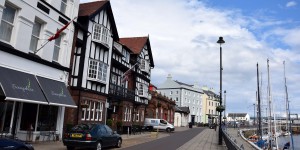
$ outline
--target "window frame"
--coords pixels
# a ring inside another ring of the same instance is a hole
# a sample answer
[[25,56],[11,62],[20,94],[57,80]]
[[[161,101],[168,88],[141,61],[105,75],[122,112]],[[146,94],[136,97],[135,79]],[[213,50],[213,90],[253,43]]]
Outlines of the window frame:
[[61,0],[60,12],[66,15],[66,13],[68,5],[68,0]]
[[[108,65],[98,60],[93,59],[89,59],[88,64],[87,78],[90,80],[91,80],[99,82],[105,83],[108,81],[106,81],[108,73],[107,74],[108,69]],[[93,65],[95,66],[90,66]],[[101,72],[101,77],[100,75]],[[94,68],[95,67],[97,68]],[[96,77],[93,77],[94,76]]]
[[142,71],[148,73],[150,72],[150,65],[148,60],[144,59],[140,59],[140,66],[139,66],[141,70]]
[[141,97],[147,97],[148,95],[148,91],[147,84],[145,83],[138,83],[138,95]]
[[94,23],[93,28],[92,36],[92,40],[98,43],[100,43],[109,48],[111,44],[110,45],[111,41],[111,34],[109,29],[103,25],[101,24]]
[[[53,55],[52,60],[56,62],[59,62],[60,54],[60,52],[62,48],[61,44],[62,46],[62,40],[64,36],[64,35],[65,34],[61,33],[58,38],[55,39],[54,44]],[[54,53],[58,52],[57,53],[57,54]]]
[[[32,31],[30,43],[29,50],[32,52],[36,52],[39,44],[41,42],[39,42],[42,30],[43,24],[42,22],[37,19],[35,19]],[[38,35],[34,35],[34,31],[37,26],[34,25],[39,24],[39,28]],[[37,45],[34,45],[34,49],[32,49],[33,44],[32,46],[33,39],[36,39],[37,40],[35,44]]]
[[[12,41],[12,39],[14,31],[16,17],[18,12],[18,8],[17,8],[10,4],[6,2],[4,6],[4,8],[2,14],[3,15],[1,19],[0,26],[0,30],[1,32],[1,28],[3,24],[2,22],[4,22],[10,26],[11,28],[9,38],[10,39],[2,39],[2,35],[0,33],[0,40],[7,43],[11,43]],[[12,22],[7,21],[9,20],[4,20],[4,12],[5,8],[6,8],[9,7],[14,10],[13,18]],[[8,36],[7,35],[3,35],[3,37],[5,38],[4,36]],[[6,27],[4,30],[7,29]]]

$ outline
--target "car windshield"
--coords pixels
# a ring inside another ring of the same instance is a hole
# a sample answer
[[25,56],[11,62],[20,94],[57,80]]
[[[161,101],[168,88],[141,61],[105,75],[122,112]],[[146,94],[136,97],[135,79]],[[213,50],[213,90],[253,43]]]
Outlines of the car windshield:
[[94,126],[94,124],[80,124],[75,126],[70,130],[73,131],[87,131],[91,130]]

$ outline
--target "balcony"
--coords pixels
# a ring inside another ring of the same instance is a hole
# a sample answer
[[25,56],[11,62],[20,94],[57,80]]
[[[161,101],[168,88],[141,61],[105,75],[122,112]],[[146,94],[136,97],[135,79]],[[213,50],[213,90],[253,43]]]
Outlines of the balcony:
[[109,90],[109,96],[114,99],[121,100],[130,101],[134,101],[135,99],[135,95],[134,91],[130,90],[128,90],[128,89],[118,85],[110,83]]

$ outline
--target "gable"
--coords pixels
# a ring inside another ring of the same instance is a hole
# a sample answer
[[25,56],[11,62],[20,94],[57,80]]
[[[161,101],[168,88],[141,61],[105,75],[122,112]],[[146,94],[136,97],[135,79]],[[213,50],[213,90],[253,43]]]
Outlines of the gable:
[[78,16],[80,21],[80,18],[90,18],[88,19],[95,23],[101,24],[106,27],[110,30],[113,36],[113,39],[117,41],[119,40],[119,37],[113,14],[111,6],[109,1],[94,1],[96,2],[84,3],[80,4],[79,9],[79,11]]
[[133,53],[134,54],[141,56],[142,58],[144,57],[140,55],[142,54],[147,55],[149,58],[151,68],[152,67],[154,67],[154,62],[153,60],[151,47],[149,37],[127,37],[125,38],[120,38],[120,40],[119,42],[129,48]]

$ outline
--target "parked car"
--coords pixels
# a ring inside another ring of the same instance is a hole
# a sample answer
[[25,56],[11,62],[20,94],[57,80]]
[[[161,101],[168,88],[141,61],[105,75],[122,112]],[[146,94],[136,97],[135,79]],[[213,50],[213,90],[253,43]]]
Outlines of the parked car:
[[120,135],[115,131],[111,131],[113,130],[108,126],[103,124],[80,124],[75,126],[69,131],[64,134],[63,141],[64,145],[67,146],[67,150],[72,150],[76,147],[83,148],[90,148],[98,150],[100,150],[104,147],[109,147],[114,146],[120,148],[122,143],[122,139]]
[[24,141],[19,140],[15,139],[5,138],[0,138],[0,149],[7,150],[34,150],[33,146],[30,144]]
[[146,118],[145,119],[144,124],[144,128],[147,129],[164,130],[168,132],[174,131],[175,130],[174,126],[166,121],[167,120],[162,119]]

